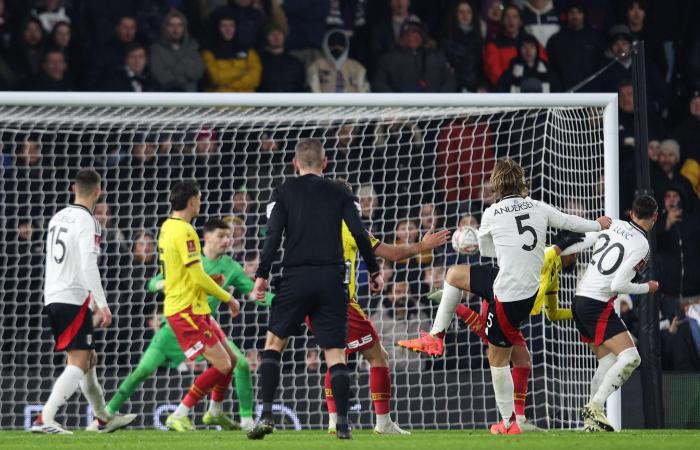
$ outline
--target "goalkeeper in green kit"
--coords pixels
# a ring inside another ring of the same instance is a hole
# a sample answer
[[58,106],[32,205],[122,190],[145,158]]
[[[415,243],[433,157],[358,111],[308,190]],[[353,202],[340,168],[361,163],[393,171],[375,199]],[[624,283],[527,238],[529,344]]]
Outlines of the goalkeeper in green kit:
[[[154,336],[136,368],[120,385],[117,392],[108,403],[107,411],[117,412],[142,383],[155,372],[158,367],[178,367],[186,358],[177,341],[174,332],[164,317],[159,329]],[[231,245],[232,229],[228,223],[219,219],[212,219],[204,226],[203,266],[205,271],[225,289],[233,287],[245,295],[253,291],[254,283],[244,271],[241,265],[225,254]],[[235,386],[239,403],[241,420],[240,427],[248,429],[254,425],[253,416],[253,390],[251,376],[247,361],[242,351],[229,339],[229,345],[237,357],[234,373]],[[232,419],[230,414],[223,414],[220,403],[211,401],[209,411],[203,416],[203,424],[211,426],[220,426],[225,430],[239,429],[239,425]],[[149,292],[163,291],[163,273],[148,280],[147,287]],[[209,295],[208,300],[213,316],[217,315],[219,300]],[[264,305],[268,307],[274,295],[267,292]]]

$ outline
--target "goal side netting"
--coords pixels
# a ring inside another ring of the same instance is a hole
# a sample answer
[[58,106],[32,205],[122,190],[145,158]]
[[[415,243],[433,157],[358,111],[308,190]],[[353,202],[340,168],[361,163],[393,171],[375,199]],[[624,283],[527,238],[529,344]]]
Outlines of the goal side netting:
[[[273,188],[294,175],[291,163],[296,142],[310,136],[322,140],[329,160],[326,176],[348,180],[358,197],[364,224],[374,235],[390,245],[416,242],[431,225],[454,230],[461,224],[478,224],[483,210],[494,200],[487,182],[496,159],[513,158],[526,169],[532,197],[592,220],[608,211],[617,186],[605,181],[611,122],[604,104],[594,105],[585,102],[545,106],[479,106],[479,96],[468,96],[464,106],[283,106],[59,106],[0,105],[0,375],[0,428],[26,428],[39,412],[64,364],[64,356],[56,353],[42,312],[45,241],[48,218],[71,201],[70,182],[80,168],[93,167],[103,175],[105,196],[95,212],[103,227],[100,264],[105,289],[115,320],[109,329],[95,333],[99,358],[98,374],[109,401],[121,380],[134,370],[159,325],[163,297],[147,292],[146,281],[158,273],[154,242],[160,222],[169,214],[169,188],[180,179],[196,179],[202,189],[203,209],[194,224],[199,232],[209,218],[223,218],[233,225],[233,244],[228,253],[252,275],[266,234],[265,209]],[[437,308],[425,295],[441,284],[450,265],[492,261],[456,254],[449,245],[396,264],[384,263],[386,287],[382,296],[369,296],[365,267],[360,258],[357,276],[359,303],[376,324],[391,361],[394,387],[392,405],[394,420],[407,428],[481,428],[498,419],[484,344],[456,319],[447,333],[446,357],[428,360],[398,347],[396,342],[428,329]],[[551,323],[543,315],[533,316],[523,327],[532,355],[533,369],[527,397],[527,417],[543,428],[575,428],[582,425],[579,409],[587,402],[595,360],[579,340],[572,322]],[[322,371],[315,354],[318,350],[310,335],[293,337],[283,357],[282,380],[277,402],[283,428],[320,428],[326,423]],[[161,427],[202,366],[180,363],[159,367],[122,408],[138,414],[138,427]],[[243,313],[233,320],[222,306],[219,318],[223,328],[245,353],[255,381],[255,371],[266,328],[267,310],[238,291]],[[352,372],[351,422],[356,429],[373,426],[368,364],[355,355],[350,360]],[[58,417],[68,427],[86,426],[91,414],[84,398],[76,393]],[[587,260],[583,255],[575,272],[562,274],[561,306],[570,306],[576,280]],[[224,407],[238,418],[238,403],[233,388]],[[468,304],[477,311],[481,300],[469,297]],[[199,418],[207,403],[201,401],[194,413]],[[280,254],[272,277],[278,279]]]

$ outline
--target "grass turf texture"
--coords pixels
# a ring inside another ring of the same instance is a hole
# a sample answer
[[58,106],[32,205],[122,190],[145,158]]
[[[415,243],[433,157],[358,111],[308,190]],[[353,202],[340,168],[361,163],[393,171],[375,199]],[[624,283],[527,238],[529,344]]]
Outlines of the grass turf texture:
[[353,441],[340,441],[320,431],[277,431],[261,441],[249,441],[241,431],[232,432],[200,431],[189,433],[179,433],[150,430],[126,430],[107,435],[79,432],[72,436],[36,435],[21,431],[0,431],[0,450],[29,449],[74,450],[125,449],[136,450],[159,449],[175,450],[238,449],[273,449],[296,450],[341,448],[346,449],[409,449],[432,450],[454,449],[467,450],[493,449],[552,450],[602,450],[607,449],[622,450],[633,449],[668,450],[700,448],[700,430],[627,430],[620,433],[607,433],[587,434],[582,432],[562,431],[543,433],[530,433],[519,436],[491,436],[485,431],[417,431],[411,436],[377,436],[366,430],[353,432]]

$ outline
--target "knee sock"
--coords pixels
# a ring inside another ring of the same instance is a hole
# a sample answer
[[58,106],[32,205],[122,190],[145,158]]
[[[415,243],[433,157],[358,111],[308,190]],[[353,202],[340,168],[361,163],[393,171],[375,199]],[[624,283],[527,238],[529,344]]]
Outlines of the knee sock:
[[525,416],[525,410],[526,398],[530,368],[528,367],[513,367],[511,371],[514,389],[514,404],[516,416]]
[[331,379],[331,387],[336,405],[337,417],[337,429],[344,430],[348,428],[348,409],[350,389],[349,371],[346,364],[336,364],[329,368]]
[[234,373],[236,394],[239,402],[239,413],[242,418],[251,418],[253,415],[253,391],[252,378],[248,364],[244,357],[239,357]]
[[223,403],[224,401],[233,377],[233,373],[229,371],[229,374],[220,379],[218,383],[212,388],[211,395],[211,399],[209,407],[209,412],[212,414],[217,416],[223,414]]
[[192,407],[202,398],[210,392],[214,386],[221,382],[227,375],[220,372],[219,370],[212,366],[198,376],[188,392],[183,399],[176,410],[173,415],[176,417],[182,417],[187,415]]
[[455,313],[460,319],[464,321],[471,331],[478,335],[480,338],[484,339],[486,338],[484,329],[484,325],[479,314],[461,302],[456,308]]
[[96,372],[96,368],[92,367],[83,377],[80,382],[80,388],[91,406],[95,416],[100,420],[106,422],[113,416],[107,412],[106,407],[103,390],[97,378]]
[[617,355],[617,360],[610,368],[604,376],[600,385],[596,393],[593,398],[592,403],[598,407],[602,408],[610,394],[618,389],[625,383],[632,373],[641,363],[641,359],[636,347],[632,347],[623,351]]
[[272,420],[272,406],[274,399],[276,390],[279,384],[280,376],[280,369],[281,353],[275,350],[264,350],[262,354],[262,358],[260,366],[260,379],[262,403],[263,407],[262,412],[262,419]]
[[612,353],[610,353],[602,358],[598,359],[598,366],[591,381],[591,388],[589,402],[592,401],[601,384],[604,377],[608,370],[614,365],[618,358]]
[[431,335],[438,337],[443,337],[445,330],[449,327],[456,308],[460,301],[462,296],[462,291],[446,282],[445,281],[443,291],[442,298],[440,302],[433,326],[430,332]]
[[42,411],[42,417],[43,423],[48,424],[55,422],[55,416],[59,408],[65,404],[68,398],[72,396],[78,388],[85,373],[79,367],[72,365],[67,365],[61,375],[56,379],[49,398]]
[[495,367],[491,366],[492,383],[494,388],[495,397],[498,408],[501,414],[502,419],[508,423],[510,419],[514,414],[515,409],[513,397],[514,389],[513,379],[511,374],[511,370],[509,366],[501,367]]
[[337,411],[332,389],[331,384],[331,375],[330,370],[327,370],[324,379],[324,394],[329,416],[328,428],[336,428],[337,422]]
[[375,412],[377,418],[376,425],[380,427],[386,426],[391,420],[390,413],[391,391],[391,377],[388,367],[370,367],[370,390]]

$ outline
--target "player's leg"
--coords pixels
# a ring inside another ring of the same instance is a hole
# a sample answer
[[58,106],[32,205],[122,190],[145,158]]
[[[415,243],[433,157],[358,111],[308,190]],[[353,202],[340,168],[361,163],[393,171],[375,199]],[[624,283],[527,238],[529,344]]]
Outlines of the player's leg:
[[[240,356],[245,362],[245,358],[240,353],[240,350],[237,354],[232,347],[236,346],[229,340],[225,336],[222,330],[220,333],[221,343],[231,359],[234,369],[212,389],[209,409],[203,418],[203,423],[210,426],[220,426],[224,429],[229,430],[235,430],[240,429],[239,423],[233,420],[232,415],[223,411],[223,403],[233,378],[233,374],[237,365]],[[220,331],[218,324],[213,319],[212,321]]]
[[[262,411],[260,420],[247,434],[248,439],[263,439],[265,435],[272,433],[274,430],[274,420],[272,408],[276,391],[280,381],[281,359],[282,352],[286,347],[288,341],[287,337],[279,337],[271,330],[274,324],[275,328],[282,327],[280,323],[281,319],[276,319],[272,312],[275,307],[274,301],[271,308],[269,323],[270,322],[269,328],[267,332],[265,345],[260,364],[258,369],[259,375],[259,385],[260,395],[262,402]],[[277,299],[281,298],[278,294]]]
[[513,380],[514,390],[514,403],[516,419],[522,431],[545,431],[527,420],[525,413],[526,400],[530,374],[532,369],[531,360],[531,356],[527,346],[519,344],[513,346],[513,350],[511,356],[511,361],[512,365],[511,372]]
[[236,356],[236,362],[234,370],[234,374],[236,393],[239,404],[239,413],[241,417],[241,427],[246,430],[252,428],[254,424],[253,415],[253,411],[254,401],[253,396],[254,392],[250,368],[247,360],[244,354],[241,350],[233,341],[229,340],[229,345]]
[[583,409],[582,414],[584,417],[592,419],[602,428],[607,431],[615,431],[607,418],[603,413],[605,403],[610,395],[624,384],[641,362],[641,358],[628,331],[624,331],[619,333],[603,342],[601,347],[605,350],[616,356],[616,360],[608,369],[602,377],[600,384],[593,395],[591,400]]
[[345,348],[333,347],[322,347],[330,375],[330,384],[336,406],[336,412],[337,416],[336,423],[336,436],[341,439],[349,438],[349,431],[348,414],[350,391],[350,383],[349,370],[346,363]]
[[[137,366],[119,385],[116,392],[107,405],[107,413],[116,415],[122,406],[133,394],[143,382],[151,376],[158,368],[166,363],[167,359],[165,349],[161,348],[164,341],[157,336],[162,333],[162,328],[156,334],[139,361]],[[172,335],[172,343],[180,354],[182,353],[175,339],[174,335]]]
[[388,355],[378,338],[371,347],[361,352],[370,365],[370,390],[376,417],[375,433],[380,434],[393,434],[410,435],[410,432],[401,429],[391,418],[391,395],[392,391],[391,376],[388,360]]

